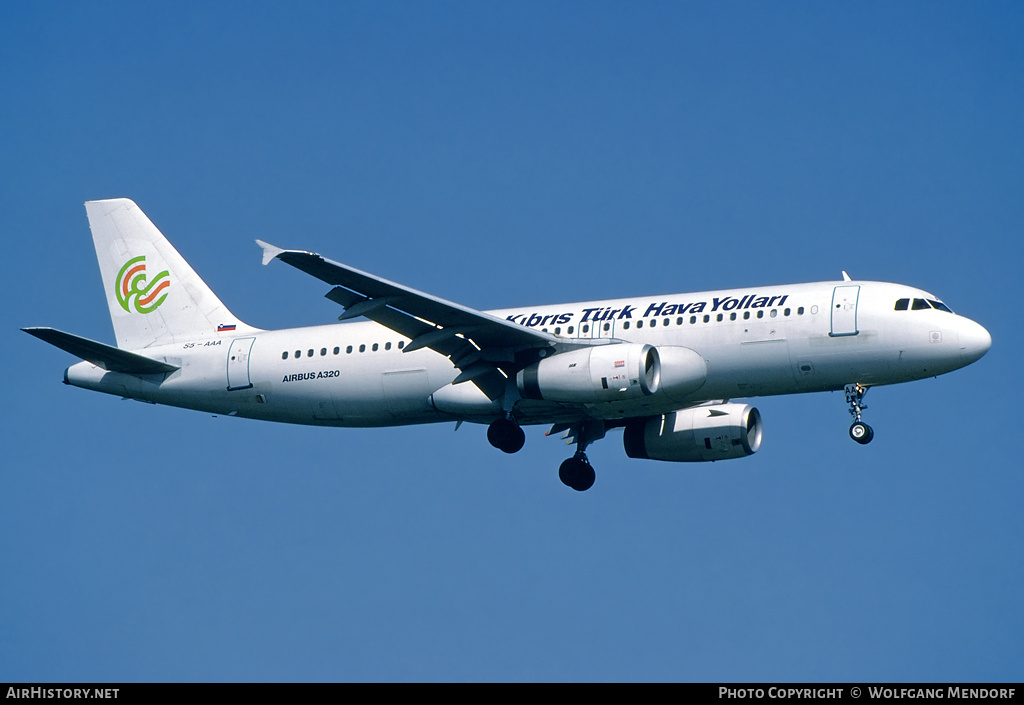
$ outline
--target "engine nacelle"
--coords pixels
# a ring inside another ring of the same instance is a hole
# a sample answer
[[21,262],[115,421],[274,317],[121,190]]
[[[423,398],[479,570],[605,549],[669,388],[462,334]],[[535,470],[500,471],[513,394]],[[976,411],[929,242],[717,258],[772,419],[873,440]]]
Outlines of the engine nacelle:
[[633,344],[621,343],[595,346],[557,354],[542,360],[520,371],[517,376],[517,383],[523,398],[560,402],[574,402],[583,403],[635,398],[656,393],[660,385],[661,365],[657,350],[650,345],[637,343]]
[[707,369],[706,362],[700,354],[691,349],[678,346],[658,346],[657,351],[659,357],[660,373],[659,393],[665,395],[675,401],[684,402],[692,394],[698,390],[704,385],[707,375]]
[[711,406],[702,406],[681,410],[666,415],[634,421],[624,429],[624,445],[627,457],[680,462],[714,461],[748,456],[757,451],[761,443],[762,433],[761,417],[757,409],[749,405],[728,403]]

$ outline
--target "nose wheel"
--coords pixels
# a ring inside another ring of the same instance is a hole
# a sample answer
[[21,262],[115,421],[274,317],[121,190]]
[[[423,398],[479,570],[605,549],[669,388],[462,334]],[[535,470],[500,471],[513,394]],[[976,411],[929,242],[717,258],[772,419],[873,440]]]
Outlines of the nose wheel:
[[868,444],[872,439],[874,434],[872,428],[863,422],[854,422],[851,426],[849,432],[850,437],[855,441],[861,444]]
[[850,438],[860,444],[865,445],[871,442],[874,436],[873,429],[862,421],[862,412],[867,408],[863,403],[863,399],[869,388],[859,384],[847,384],[844,389],[850,413],[854,420],[849,430]]

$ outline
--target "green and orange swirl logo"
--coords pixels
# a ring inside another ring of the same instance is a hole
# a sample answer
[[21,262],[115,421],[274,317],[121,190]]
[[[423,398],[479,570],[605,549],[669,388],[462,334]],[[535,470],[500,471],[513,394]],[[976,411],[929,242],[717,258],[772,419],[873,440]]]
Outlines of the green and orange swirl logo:
[[145,256],[138,256],[127,261],[123,266],[118,274],[116,282],[116,293],[119,304],[127,312],[135,311],[142,314],[150,313],[160,306],[167,297],[170,284],[169,271],[165,270],[156,275],[152,280],[148,280],[145,261]]

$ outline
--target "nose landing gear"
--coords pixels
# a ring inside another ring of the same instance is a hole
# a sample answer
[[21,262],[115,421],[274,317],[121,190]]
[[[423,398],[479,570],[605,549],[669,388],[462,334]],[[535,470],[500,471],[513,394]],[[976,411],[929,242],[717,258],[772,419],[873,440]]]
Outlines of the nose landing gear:
[[847,402],[850,406],[850,413],[854,420],[849,430],[850,438],[863,445],[870,443],[874,436],[873,429],[862,421],[862,412],[867,408],[863,403],[863,399],[869,388],[858,384],[847,384],[844,388]]

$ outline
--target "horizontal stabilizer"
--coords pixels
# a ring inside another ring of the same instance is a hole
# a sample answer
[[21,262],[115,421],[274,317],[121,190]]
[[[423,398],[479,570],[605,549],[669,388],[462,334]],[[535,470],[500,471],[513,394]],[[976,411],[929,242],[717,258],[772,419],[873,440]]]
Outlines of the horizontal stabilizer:
[[130,374],[157,374],[173,372],[179,368],[175,366],[115,347],[48,327],[29,327],[21,330],[106,370]]

